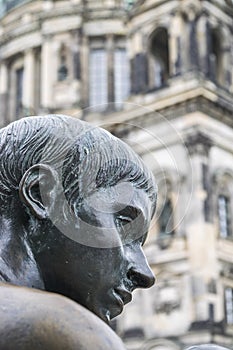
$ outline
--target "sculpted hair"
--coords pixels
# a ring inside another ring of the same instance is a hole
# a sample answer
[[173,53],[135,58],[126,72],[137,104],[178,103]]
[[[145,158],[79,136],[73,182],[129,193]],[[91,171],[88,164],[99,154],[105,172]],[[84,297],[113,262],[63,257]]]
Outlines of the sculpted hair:
[[121,181],[128,181],[132,183],[134,187],[144,189],[155,206],[157,190],[153,177],[141,160],[126,144],[103,129],[91,125],[85,122],[63,115],[49,115],[47,116],[27,117],[15,122],[0,130],[0,164],[1,168],[0,179],[0,194],[1,198],[11,195],[15,195],[18,191],[20,182],[25,172],[32,166],[36,164],[45,164],[49,165],[58,171],[67,200],[72,207],[74,199],[80,198],[80,203],[83,198],[98,188],[113,186]]
[[216,344],[202,344],[198,345],[195,345],[185,349],[186,350],[230,350],[230,349],[220,346]]

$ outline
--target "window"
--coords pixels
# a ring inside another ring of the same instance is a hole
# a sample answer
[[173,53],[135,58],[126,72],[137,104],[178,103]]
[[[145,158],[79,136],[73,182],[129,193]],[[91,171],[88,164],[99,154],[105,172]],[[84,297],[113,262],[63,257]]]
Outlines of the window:
[[173,222],[173,211],[171,199],[167,199],[161,212],[159,219],[159,235],[162,236],[167,236],[172,234],[174,225]]
[[23,110],[23,81],[24,69],[22,68],[16,70],[16,115],[19,116],[22,114]]
[[89,39],[89,65],[88,69],[89,81],[88,94],[87,98],[92,111],[101,112],[107,110],[118,110],[122,108],[124,100],[128,97],[130,88],[130,75],[129,62],[126,47],[125,37],[123,36],[106,35],[102,37],[93,37]]
[[209,303],[208,306],[209,321],[213,323],[215,318],[215,310],[214,305],[213,303]]
[[169,59],[168,38],[168,34],[166,28],[158,28],[152,36],[150,50],[151,55],[150,62],[151,60],[150,67],[150,75],[151,79],[150,84],[151,88],[158,88],[166,84],[169,76]]
[[222,61],[221,46],[221,42],[219,30],[215,29],[211,29],[210,32],[210,50],[209,57],[210,73],[210,77],[214,80],[221,82],[222,78]]
[[116,103],[116,107],[117,109],[121,108],[122,104],[122,102],[126,99],[129,94],[129,68],[126,50],[124,48],[120,48],[115,50],[114,55],[114,98]]
[[223,238],[228,238],[232,236],[232,234],[230,224],[230,201],[228,197],[224,195],[219,195],[218,198],[218,213],[219,225],[220,237]]
[[58,71],[58,81],[63,81],[67,79],[68,75],[68,70],[66,60],[67,62],[67,54],[66,50],[65,45],[62,45],[62,46],[59,53],[59,57],[60,61]]
[[227,324],[232,325],[233,325],[233,289],[229,287],[225,288],[225,317]]
[[157,243],[161,250],[162,249],[166,249],[170,246],[172,241],[172,237],[173,237],[175,232],[174,229],[174,218],[173,207],[172,202],[170,198],[167,198],[161,209],[158,220],[158,232]]
[[68,74],[68,70],[65,64],[65,62],[63,62],[60,66],[58,70],[58,81],[62,81],[66,80]]
[[90,53],[89,62],[89,103],[92,108],[96,111],[102,111],[106,109],[106,105],[108,101],[108,88],[107,65],[107,57],[105,49],[91,49]]
[[163,65],[161,61],[158,57],[155,57],[154,62],[154,85],[155,87],[159,87],[163,85],[164,77],[163,78],[164,73],[164,69]]
[[36,80],[35,89],[35,96],[34,105],[36,113],[39,111],[41,103],[41,49],[40,47],[35,50],[35,82]]

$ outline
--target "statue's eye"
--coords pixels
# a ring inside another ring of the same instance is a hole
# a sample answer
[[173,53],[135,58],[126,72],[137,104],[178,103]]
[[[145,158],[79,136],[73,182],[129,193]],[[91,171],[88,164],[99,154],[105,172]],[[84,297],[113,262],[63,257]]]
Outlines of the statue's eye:
[[132,222],[132,218],[128,217],[129,216],[118,215],[116,218],[116,222],[117,226],[121,226],[121,227],[126,225]]
[[115,219],[116,224],[116,228],[117,227],[122,240],[125,243],[127,239],[127,237],[130,237],[130,232],[132,232],[132,225],[133,219],[130,217],[122,215],[117,215]]

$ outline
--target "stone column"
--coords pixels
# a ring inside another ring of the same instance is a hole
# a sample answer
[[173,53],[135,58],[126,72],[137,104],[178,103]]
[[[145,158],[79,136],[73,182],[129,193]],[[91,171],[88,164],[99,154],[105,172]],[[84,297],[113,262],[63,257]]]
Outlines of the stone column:
[[80,52],[80,34],[78,31],[74,31],[72,37],[72,49],[71,47],[72,55],[72,74],[71,72],[72,79],[76,80],[80,80],[81,78],[81,71]]
[[182,20],[180,12],[178,12],[174,14],[174,15],[171,19],[171,24],[169,28],[169,41],[170,63],[169,61],[170,67],[170,75],[173,76],[179,75],[181,72],[182,67],[181,56],[181,43],[183,24],[183,20]]
[[34,114],[35,106],[34,107],[35,97],[35,86],[36,82],[35,77],[35,60],[34,51],[31,49],[25,52],[24,61],[24,69],[23,90],[23,105],[25,109],[25,113],[28,114]]
[[52,42],[49,37],[46,37],[42,47],[41,60],[41,100],[42,108],[46,111],[50,111],[48,110],[52,107],[53,87],[54,66],[53,59],[54,61],[52,46]]
[[34,53],[35,61],[35,68],[34,72],[35,82],[34,81],[35,87],[34,106],[36,115],[37,114],[40,113],[41,103],[41,47],[37,48]]
[[131,44],[130,57],[132,57],[130,62],[131,68],[131,91],[133,94],[137,94],[145,92],[148,86],[148,60],[147,53],[143,47],[142,38],[142,37],[141,33],[136,32],[138,33],[133,34]]
[[2,62],[0,66],[0,94],[3,94],[7,92],[8,88],[8,71],[6,63]]
[[196,29],[197,31],[196,24],[196,18],[192,19],[190,19],[189,23],[188,21],[189,35],[189,44],[190,62],[190,68],[192,69],[196,69],[198,66],[198,51],[197,36]]
[[108,77],[108,102],[111,104],[108,106],[108,110],[112,110],[114,107],[113,108],[114,96],[114,46],[113,35],[111,34],[107,36],[107,45],[106,49],[107,53],[107,57]]
[[205,14],[204,14],[198,19],[197,24],[197,39],[198,45],[199,61],[199,65],[201,70],[204,74],[206,77],[208,74],[209,69],[208,66],[208,59],[209,54],[208,49],[208,32],[207,28],[208,28],[207,18]]
[[223,85],[225,87],[230,89],[232,82],[232,61],[231,63],[232,57],[231,58],[232,53],[231,42],[229,38],[231,38],[231,34],[230,30],[227,26],[223,26],[225,27],[222,27],[221,35],[222,43],[221,51],[222,59],[220,65],[221,63],[222,69],[222,76],[220,77],[220,81]]
[[[82,36],[81,41],[81,46],[80,50],[81,54],[80,61],[81,59],[82,75],[81,79],[82,89],[82,106],[80,107],[84,108],[88,106],[89,102],[89,41],[87,37],[86,36]],[[85,110],[83,112],[85,115]]]
[[230,44],[230,60],[229,75],[231,80],[230,87],[230,92],[233,93],[233,39]]
[[6,63],[2,62],[0,66],[0,98],[1,114],[0,125],[2,126],[6,123],[7,117],[7,109],[8,91],[8,68]]
[[202,5],[200,0],[197,0],[194,2],[188,0],[184,0],[181,4],[181,12],[186,22],[186,27],[183,32],[183,36],[185,39],[185,46],[184,50],[188,53],[187,58],[187,62],[186,62],[188,71],[189,70],[196,70],[198,66],[199,62],[198,61],[198,53],[197,30],[197,22],[202,10]]
[[190,271],[192,282],[192,288],[193,294],[191,298],[193,301],[194,317],[194,321],[203,321],[209,319],[208,286],[211,283],[217,278],[217,261],[215,245],[214,225],[211,221],[210,199],[210,193],[209,156],[209,152],[213,143],[207,136],[200,132],[196,132],[189,136],[186,141],[186,145],[188,150],[188,154],[192,167],[192,174],[189,174],[189,180],[188,189],[192,191],[190,205],[186,216],[187,228],[186,226],[187,242],[187,247],[189,252],[190,266]]

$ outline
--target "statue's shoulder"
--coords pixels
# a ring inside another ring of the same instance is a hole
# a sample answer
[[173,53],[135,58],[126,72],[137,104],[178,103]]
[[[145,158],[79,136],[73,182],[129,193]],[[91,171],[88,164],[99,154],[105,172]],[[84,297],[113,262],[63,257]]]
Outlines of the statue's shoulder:
[[105,323],[92,313],[78,304],[60,295],[22,287],[18,287],[5,283],[0,283],[0,349],[8,350],[27,350],[31,349],[38,350],[46,349],[55,350],[93,350],[105,350],[109,349],[114,350],[125,350],[123,344],[119,338]]

